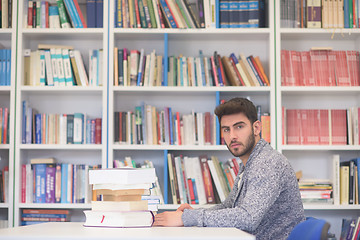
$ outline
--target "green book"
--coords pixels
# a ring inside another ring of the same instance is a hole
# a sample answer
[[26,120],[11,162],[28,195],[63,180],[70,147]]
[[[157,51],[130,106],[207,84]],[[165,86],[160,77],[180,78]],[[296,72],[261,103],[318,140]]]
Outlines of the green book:
[[152,0],[147,0],[148,10],[149,8],[150,19],[152,27],[153,28],[157,28],[157,25],[155,17],[154,8],[152,2]]
[[41,28],[41,23],[40,25],[41,21],[41,2],[39,1],[37,1],[36,6],[36,28]]
[[141,27],[144,28],[148,28],[146,20],[145,12],[144,7],[143,0],[138,0],[138,4],[139,10],[140,19]]
[[58,8],[59,12],[60,22],[62,28],[71,28],[71,25],[65,9],[65,6],[63,0],[56,0],[56,1]]

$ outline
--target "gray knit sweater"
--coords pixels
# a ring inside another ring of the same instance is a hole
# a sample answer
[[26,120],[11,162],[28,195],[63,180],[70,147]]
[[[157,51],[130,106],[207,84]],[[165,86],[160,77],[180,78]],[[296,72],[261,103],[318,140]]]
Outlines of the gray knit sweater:
[[[184,226],[217,227],[235,227],[255,235],[257,240],[266,239],[286,239],[296,224],[306,219],[305,218],[304,212],[297,181],[294,171],[286,157],[275,150],[265,141],[262,138],[256,145],[249,158],[245,167],[241,163],[239,173],[235,180],[234,186],[228,197],[220,204],[208,209],[195,209],[193,210],[185,209],[182,218]],[[239,182],[239,174],[244,172],[240,183]]]

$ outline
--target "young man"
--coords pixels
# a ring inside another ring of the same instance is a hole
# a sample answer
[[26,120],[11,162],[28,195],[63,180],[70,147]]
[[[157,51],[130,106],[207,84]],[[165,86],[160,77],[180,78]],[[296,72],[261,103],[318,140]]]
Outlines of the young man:
[[193,209],[189,204],[182,204],[176,211],[160,213],[155,216],[155,226],[188,226],[211,227],[235,227],[255,235],[257,239],[286,239],[294,227],[299,223],[305,220],[304,212],[297,181],[295,174],[288,160],[281,154],[275,150],[264,140],[260,138],[261,123],[257,118],[257,111],[252,102],[243,98],[235,98],[215,108],[215,113],[218,117],[225,142],[230,152],[241,159],[240,170],[235,180],[234,187],[224,202],[208,209]]

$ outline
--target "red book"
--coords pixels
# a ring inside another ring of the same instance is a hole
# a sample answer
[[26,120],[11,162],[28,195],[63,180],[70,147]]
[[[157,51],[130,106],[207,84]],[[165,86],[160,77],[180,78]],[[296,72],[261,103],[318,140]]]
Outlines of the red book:
[[321,110],[317,110],[317,121],[319,132],[319,144],[322,145],[328,145],[330,140],[329,123],[329,110],[323,109],[319,109]]
[[262,130],[262,138],[269,143],[271,143],[270,121],[270,115],[267,113],[261,116]]
[[[4,108],[3,112],[4,110],[3,117],[4,115],[3,124],[3,134],[2,132],[3,136],[2,138],[3,140],[3,144],[6,144],[8,142],[7,139],[8,123],[9,116],[7,115],[9,115],[8,108]],[[0,118],[2,117],[1,115]]]
[[335,68],[336,74],[336,80],[337,86],[351,86],[350,76],[349,75],[347,63],[346,51],[345,51],[339,50],[341,51],[334,51],[336,56],[336,64]]
[[181,145],[182,144],[181,139],[181,125],[180,121],[181,123],[180,114],[179,112],[176,112],[177,128],[177,132],[178,132],[177,136],[178,140],[178,145]]
[[49,28],[49,3],[47,0],[45,3],[45,27],[48,28]]
[[239,80],[240,80],[241,86],[245,86],[245,84],[242,77],[241,76],[232,57],[229,57],[231,63],[233,68],[234,68],[234,70]]
[[235,158],[232,158],[231,161],[233,162],[235,174],[237,175],[239,171],[239,165]]
[[29,1],[28,4],[28,13],[27,26],[28,28],[32,28],[33,16],[33,5],[31,1]]
[[292,145],[296,144],[300,144],[300,120],[300,116],[298,119],[298,113],[299,111],[295,109],[287,109],[286,112],[287,119],[286,119],[287,139],[287,144]]
[[329,86],[336,86],[336,55],[334,51],[329,51],[328,53],[328,57],[329,75]]
[[21,173],[21,203],[26,203],[26,164],[22,164]]
[[230,171],[230,167],[229,166],[225,166],[224,169],[225,176],[229,184],[230,190],[233,188],[234,184],[234,180],[231,175]]
[[79,15],[81,21],[84,28],[87,28],[87,25],[81,10],[79,4],[78,5],[78,0],[73,0],[73,2]]
[[346,109],[332,109],[331,112],[331,130],[332,128],[331,135],[331,141],[333,145],[346,145],[347,143],[347,122],[346,118],[347,114]]
[[204,118],[205,120],[205,127],[204,125],[205,133],[205,138],[204,140],[205,144],[211,144],[211,119],[210,112],[205,112]]
[[209,167],[207,161],[207,156],[200,156],[199,161],[200,159],[200,164],[202,172],[203,179],[205,190],[206,199],[208,204],[214,204],[215,202],[214,193],[211,179],[211,175]]
[[300,123],[302,127],[301,127],[300,144],[305,145],[309,144],[308,143],[308,139],[309,131],[308,133],[309,126],[309,122],[308,113],[306,109],[300,109],[299,112],[301,117],[301,121]]
[[286,58],[287,50],[281,50],[281,86],[286,86],[286,77],[288,69],[286,65]]
[[315,86],[315,82],[310,56],[310,52],[308,51],[302,51],[301,53],[300,51],[301,63],[301,68],[302,72],[303,80],[301,84],[303,86]]
[[[135,8],[136,22],[136,26],[137,28],[141,28],[140,14],[139,9],[138,2],[137,0],[133,1],[135,2]],[[155,9],[155,6],[154,7]]]
[[250,55],[249,58],[251,61],[251,62],[255,69],[262,82],[264,86],[269,86],[265,79],[264,74],[260,68],[260,67],[257,62],[253,56],[254,55]]
[[95,121],[95,144],[100,144],[103,142],[101,141],[102,135],[102,119],[100,118],[96,118]]
[[310,53],[311,64],[313,65],[314,76],[315,78],[316,86],[329,86],[329,78],[328,55],[328,50],[311,50]]
[[191,204],[195,204],[196,203],[195,198],[195,196],[193,186],[192,179],[190,178],[187,179],[188,185],[188,189],[190,197],[190,202]]
[[347,61],[349,72],[351,86],[359,86],[359,53],[356,51],[346,51]]
[[290,52],[289,50],[290,58],[290,63],[291,77],[289,78],[292,81],[288,82],[288,86],[301,86],[301,84],[300,82],[302,81],[300,73],[301,61],[299,53],[296,51],[291,50]]

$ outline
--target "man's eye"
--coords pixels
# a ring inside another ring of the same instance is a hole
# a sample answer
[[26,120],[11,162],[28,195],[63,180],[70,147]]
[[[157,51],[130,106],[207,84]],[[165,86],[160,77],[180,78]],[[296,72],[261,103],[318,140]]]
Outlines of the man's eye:
[[236,127],[240,129],[244,126],[240,125],[238,126]]
[[228,129],[223,129],[223,132],[228,132],[230,130]]

